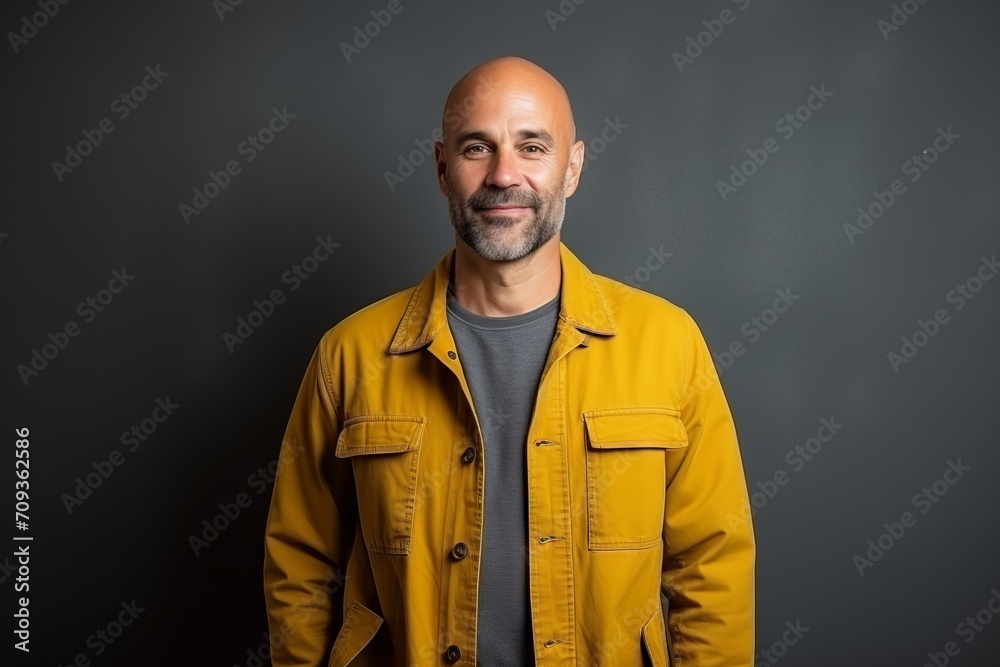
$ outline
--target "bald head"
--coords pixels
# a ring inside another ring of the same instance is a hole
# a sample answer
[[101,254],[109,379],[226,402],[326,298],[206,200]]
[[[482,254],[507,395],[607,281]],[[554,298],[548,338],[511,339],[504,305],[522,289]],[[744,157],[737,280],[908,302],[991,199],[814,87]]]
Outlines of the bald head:
[[481,63],[463,75],[451,90],[446,100],[442,120],[443,140],[446,144],[456,136],[475,113],[486,105],[495,105],[499,102],[512,101],[521,106],[531,106],[551,119],[553,133],[557,143],[567,150],[576,140],[576,127],[568,94],[560,82],[547,71],[528,60],[515,56],[503,56]]

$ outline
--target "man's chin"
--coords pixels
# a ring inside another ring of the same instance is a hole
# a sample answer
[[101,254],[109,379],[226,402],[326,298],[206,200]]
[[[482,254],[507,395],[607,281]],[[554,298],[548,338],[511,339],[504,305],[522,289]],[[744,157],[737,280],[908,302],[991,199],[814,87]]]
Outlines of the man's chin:
[[524,254],[525,239],[521,235],[513,236],[488,234],[480,235],[473,239],[466,240],[466,244],[481,256],[493,261],[512,261],[521,258]]
[[494,214],[487,210],[477,211],[476,220],[481,226],[487,229],[498,229],[512,228],[532,220],[531,216],[516,214]]

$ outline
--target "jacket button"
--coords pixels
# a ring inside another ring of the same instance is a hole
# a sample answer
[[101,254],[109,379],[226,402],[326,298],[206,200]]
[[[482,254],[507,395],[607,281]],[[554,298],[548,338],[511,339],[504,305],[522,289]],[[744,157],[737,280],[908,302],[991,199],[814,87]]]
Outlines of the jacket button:
[[451,645],[447,647],[445,653],[445,657],[446,661],[450,663],[454,663],[458,661],[461,657],[461,651],[457,645]]
[[450,359],[456,359],[457,356],[455,352],[450,350],[447,353]]
[[468,549],[467,545],[463,542],[459,542],[452,548],[452,554],[455,559],[460,560],[465,558],[468,554]]
[[461,457],[462,462],[467,464],[472,462],[475,459],[476,453],[474,448],[470,446],[471,447],[466,448]]

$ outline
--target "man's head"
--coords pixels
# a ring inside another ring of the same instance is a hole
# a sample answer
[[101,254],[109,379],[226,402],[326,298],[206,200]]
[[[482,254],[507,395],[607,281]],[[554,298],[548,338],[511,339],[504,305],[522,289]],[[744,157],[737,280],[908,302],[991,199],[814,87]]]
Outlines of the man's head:
[[584,144],[575,137],[576,130],[569,98],[561,84],[545,70],[521,57],[505,56],[482,63],[465,74],[452,89],[446,101],[442,123],[443,137],[435,146],[439,189],[448,197],[450,218],[459,237],[483,258],[493,261],[508,261],[522,258],[548,241],[562,229],[566,199],[575,192],[584,160]]

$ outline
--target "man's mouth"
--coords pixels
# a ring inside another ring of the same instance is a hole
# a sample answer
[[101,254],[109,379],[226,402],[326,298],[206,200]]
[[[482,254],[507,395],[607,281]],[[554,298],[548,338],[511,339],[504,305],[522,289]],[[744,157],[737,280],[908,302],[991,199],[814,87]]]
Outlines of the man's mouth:
[[529,207],[511,206],[501,205],[503,206],[495,206],[485,207],[480,210],[482,210],[494,213],[514,213],[522,211],[529,210]]

